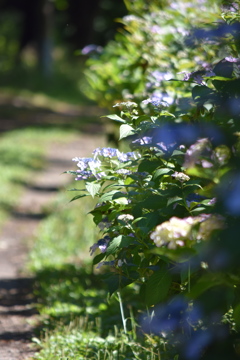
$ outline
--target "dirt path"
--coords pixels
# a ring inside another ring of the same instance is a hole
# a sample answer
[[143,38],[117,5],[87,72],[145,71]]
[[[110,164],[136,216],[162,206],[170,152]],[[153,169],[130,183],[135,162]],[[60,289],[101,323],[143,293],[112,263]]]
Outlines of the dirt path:
[[34,301],[31,287],[33,280],[22,271],[26,260],[28,250],[26,239],[33,238],[36,230],[43,216],[43,209],[54,197],[60,188],[66,186],[70,179],[68,175],[60,175],[66,170],[72,167],[71,159],[76,156],[89,156],[95,147],[103,145],[104,141],[102,135],[95,135],[84,134],[67,144],[60,144],[56,143],[51,145],[46,158],[46,168],[34,178],[32,184],[25,191],[17,207],[11,217],[7,222],[0,233],[0,360],[23,360],[31,358],[35,352],[31,344],[31,339],[34,334],[32,322],[36,312],[33,305]]

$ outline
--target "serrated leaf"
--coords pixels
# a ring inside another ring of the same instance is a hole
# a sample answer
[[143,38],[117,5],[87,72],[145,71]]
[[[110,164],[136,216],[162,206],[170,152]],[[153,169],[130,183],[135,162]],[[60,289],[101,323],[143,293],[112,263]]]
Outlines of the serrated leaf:
[[106,117],[112,120],[123,123],[126,123],[126,121],[117,115],[116,114],[112,114],[110,115],[100,116],[102,117]]
[[133,128],[134,127],[129,126],[131,125],[125,124],[123,125],[121,125],[120,128],[120,135],[119,140],[123,139],[124,138],[134,134],[135,132]]
[[132,244],[134,243],[134,239],[132,237],[120,235],[116,237],[110,242],[110,244],[107,249],[106,254],[107,255],[113,254],[118,250],[122,248],[127,247]]
[[114,254],[118,248],[122,238],[122,235],[118,235],[120,236],[114,238],[111,242],[107,249],[106,254],[107,255]]
[[86,188],[88,192],[89,192],[92,197],[94,197],[99,191],[101,187],[101,185],[97,183],[92,182],[88,182],[87,184],[86,182]]
[[153,275],[151,275],[146,284],[146,295],[145,299],[148,306],[154,305],[164,300],[168,293],[172,280],[171,276],[169,272],[166,268],[164,268],[154,272]]

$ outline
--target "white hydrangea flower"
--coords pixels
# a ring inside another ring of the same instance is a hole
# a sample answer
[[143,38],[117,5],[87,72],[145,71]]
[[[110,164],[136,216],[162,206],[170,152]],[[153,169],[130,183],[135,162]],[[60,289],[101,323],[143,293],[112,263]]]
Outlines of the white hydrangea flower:
[[153,240],[157,247],[160,247],[164,245],[171,249],[175,249],[179,246],[184,246],[186,240],[193,240],[192,234],[192,230],[195,225],[200,224],[196,240],[207,240],[213,231],[224,228],[224,218],[217,214],[202,214],[195,217],[189,217],[181,219],[176,217],[172,217],[169,221],[164,222],[156,227],[155,231],[149,236]]
[[191,217],[182,219],[176,217],[172,217],[169,221],[164,222],[156,227],[155,231],[151,234],[150,238],[153,240],[157,247],[160,247],[164,245],[168,244],[168,247],[173,249],[179,246],[183,246],[184,244],[183,240],[190,237],[191,230],[193,222]]
[[177,180],[181,182],[185,182],[190,180],[190,177],[182,172],[174,172],[174,174],[172,174],[172,178],[173,177]]
[[123,214],[118,216],[118,220],[120,220],[126,222],[126,223],[135,219],[134,218],[132,215],[128,214]]

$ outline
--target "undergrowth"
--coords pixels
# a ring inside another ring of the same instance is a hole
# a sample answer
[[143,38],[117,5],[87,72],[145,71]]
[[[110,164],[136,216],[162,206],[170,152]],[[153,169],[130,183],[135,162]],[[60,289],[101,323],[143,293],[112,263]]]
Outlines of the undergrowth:
[[[76,208],[76,203],[69,204],[61,198],[66,194],[60,194],[52,208],[52,213],[42,223],[37,234],[33,248],[30,254],[29,267],[36,277],[35,284],[35,293],[39,315],[40,326],[36,330],[36,336],[33,340],[40,347],[34,358],[38,360],[57,360],[62,359],[67,360],[94,359],[140,359],[153,360],[164,359],[169,353],[163,337],[156,337],[144,336],[137,324],[144,311],[139,289],[136,285],[126,288],[123,293],[124,303],[122,303],[121,296],[114,295],[109,299],[107,288],[103,281],[105,273],[100,270],[93,271],[90,263],[89,248],[93,242],[96,231],[91,219],[84,217],[84,221],[79,220],[92,206],[92,200],[87,201],[80,207]],[[123,311],[122,315],[120,309],[120,303]],[[164,357],[160,352],[164,349]]]

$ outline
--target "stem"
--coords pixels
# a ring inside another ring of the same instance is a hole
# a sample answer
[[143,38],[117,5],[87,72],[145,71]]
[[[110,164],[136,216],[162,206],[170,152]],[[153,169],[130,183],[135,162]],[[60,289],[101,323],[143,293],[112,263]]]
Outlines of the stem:
[[123,304],[122,301],[121,297],[120,292],[117,292],[119,302],[120,306],[120,309],[122,320],[124,331],[125,334],[127,334],[126,321],[124,314]]

